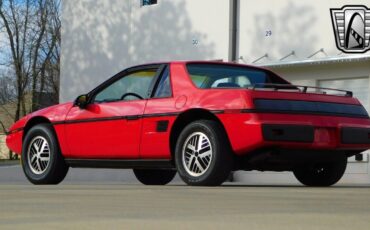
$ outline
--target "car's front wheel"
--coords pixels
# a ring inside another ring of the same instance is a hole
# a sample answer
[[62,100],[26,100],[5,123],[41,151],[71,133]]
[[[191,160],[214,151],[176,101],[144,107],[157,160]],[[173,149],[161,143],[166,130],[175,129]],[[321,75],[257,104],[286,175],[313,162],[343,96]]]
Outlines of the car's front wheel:
[[209,120],[200,120],[191,123],[183,129],[176,144],[175,156],[176,166],[179,174],[183,181],[189,185],[210,186],[216,186],[222,184],[228,177],[232,169],[232,161],[233,159],[230,146],[225,132],[222,127],[218,122]]
[[307,186],[317,186],[321,187],[334,185],[336,183],[341,179],[345,172],[347,163],[347,158],[344,156],[334,161],[318,163],[309,165],[305,167],[296,169],[293,172],[298,181]]
[[59,184],[65,177],[69,168],[60,152],[59,145],[54,130],[50,124],[40,124],[31,128],[27,133],[24,139],[24,142],[22,150],[22,168],[28,180],[34,184]]
[[157,169],[159,170],[153,169],[133,169],[133,171],[136,177],[142,184],[149,185],[165,185],[172,181],[176,174],[176,170],[163,170]]

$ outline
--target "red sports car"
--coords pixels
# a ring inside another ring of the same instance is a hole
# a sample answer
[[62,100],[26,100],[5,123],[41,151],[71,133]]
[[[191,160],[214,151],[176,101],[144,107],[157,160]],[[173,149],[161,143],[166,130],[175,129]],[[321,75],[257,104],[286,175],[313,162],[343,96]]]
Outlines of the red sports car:
[[[7,145],[13,151],[21,155],[23,169],[27,178],[34,184],[56,184],[62,181],[71,167],[131,168],[141,183],[152,185],[163,185],[169,183],[177,172],[187,184],[209,186],[220,185],[227,179],[231,171],[240,170],[251,170],[292,171],[300,182],[309,186],[329,186],[335,184],[345,172],[348,157],[352,156],[370,148],[370,121],[367,112],[357,99],[348,91],[327,89],[293,85],[269,70],[245,65],[217,62],[172,62],[136,66],[122,71],[88,93],[78,97],[75,101],[54,106],[29,114],[14,124],[8,132]],[[337,93],[329,95],[329,91]]]

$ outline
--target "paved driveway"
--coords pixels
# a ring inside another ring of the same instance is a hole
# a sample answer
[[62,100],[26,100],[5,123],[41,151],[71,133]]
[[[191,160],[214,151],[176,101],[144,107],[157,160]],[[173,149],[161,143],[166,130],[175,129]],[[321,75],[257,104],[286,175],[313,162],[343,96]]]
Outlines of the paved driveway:
[[227,183],[223,186],[214,188],[185,186],[178,178],[168,186],[145,186],[138,184],[129,170],[72,169],[65,181],[61,184],[56,186],[34,186],[26,182],[19,166],[2,166],[0,170],[0,229],[158,229],[294,229],[370,229],[370,187],[342,185],[329,188],[308,188],[300,186],[257,186]]

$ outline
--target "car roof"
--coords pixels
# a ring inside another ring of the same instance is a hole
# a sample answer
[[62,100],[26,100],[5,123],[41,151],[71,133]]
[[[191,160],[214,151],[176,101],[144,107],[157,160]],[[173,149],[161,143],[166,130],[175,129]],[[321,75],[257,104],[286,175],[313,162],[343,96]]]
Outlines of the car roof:
[[154,62],[137,65],[135,65],[128,68],[131,68],[142,67],[150,65],[154,65],[171,64],[209,64],[224,65],[240,67],[245,67],[263,70],[267,71],[271,71],[269,69],[257,66],[245,64],[238,63],[232,62],[225,62],[221,60],[212,60],[208,61],[204,60],[175,60],[177,61],[161,62]]
[[210,64],[223,65],[239,67],[246,67],[250,68],[264,70],[269,71],[271,70],[262,67],[251,65],[246,64],[242,63],[231,62],[227,62],[220,60],[221,61],[216,60],[212,61],[205,61],[201,60],[199,61],[185,61],[182,63],[189,64]]

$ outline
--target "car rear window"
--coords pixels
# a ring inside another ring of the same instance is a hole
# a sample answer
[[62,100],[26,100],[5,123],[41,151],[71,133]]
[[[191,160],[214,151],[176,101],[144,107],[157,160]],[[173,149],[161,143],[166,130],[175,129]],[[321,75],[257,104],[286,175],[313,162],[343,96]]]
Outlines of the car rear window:
[[190,76],[194,84],[199,88],[244,88],[251,87],[264,88],[264,84],[289,84],[289,83],[271,72],[251,67],[236,66],[232,65],[220,64],[201,64],[198,63],[194,64],[187,64],[187,69]]

